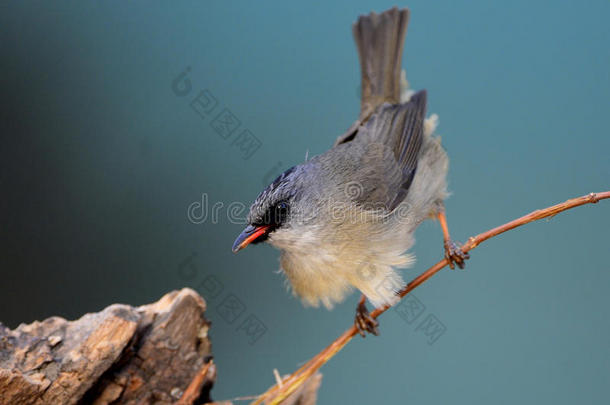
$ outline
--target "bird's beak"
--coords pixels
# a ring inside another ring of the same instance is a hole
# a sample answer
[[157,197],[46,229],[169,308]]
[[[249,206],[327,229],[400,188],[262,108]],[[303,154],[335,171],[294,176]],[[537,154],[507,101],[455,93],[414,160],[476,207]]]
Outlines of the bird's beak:
[[241,233],[237,238],[234,243],[231,250],[235,253],[244,248],[249,244],[259,237],[265,234],[269,229],[271,225],[256,226],[248,225]]

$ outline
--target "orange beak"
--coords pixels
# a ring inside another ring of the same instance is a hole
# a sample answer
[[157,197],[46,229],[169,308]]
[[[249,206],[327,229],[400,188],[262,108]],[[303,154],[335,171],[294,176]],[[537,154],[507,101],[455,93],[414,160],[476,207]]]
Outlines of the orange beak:
[[261,236],[267,233],[271,225],[266,225],[255,227],[251,225],[248,225],[237,238],[234,243],[232,247],[232,252],[236,253]]

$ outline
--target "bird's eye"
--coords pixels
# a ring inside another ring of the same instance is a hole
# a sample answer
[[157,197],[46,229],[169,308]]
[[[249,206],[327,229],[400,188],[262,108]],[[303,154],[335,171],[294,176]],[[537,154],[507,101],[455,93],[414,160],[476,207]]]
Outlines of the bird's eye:
[[275,221],[273,221],[277,224],[280,224],[285,221],[285,220],[289,213],[289,204],[284,201],[280,201],[276,206],[275,214],[274,216]]

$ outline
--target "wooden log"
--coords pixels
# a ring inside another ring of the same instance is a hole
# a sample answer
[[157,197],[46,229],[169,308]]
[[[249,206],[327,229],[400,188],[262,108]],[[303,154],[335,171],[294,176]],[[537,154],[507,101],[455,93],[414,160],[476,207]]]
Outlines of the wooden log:
[[[92,404],[96,405],[125,404],[182,404],[204,404],[212,401],[210,395],[216,376],[216,366],[211,359],[211,343],[207,333],[211,325],[204,316],[206,308],[205,300],[190,288],[165,294],[158,302],[138,307],[118,304],[112,305],[97,313],[87,314],[74,322],[57,317],[18,326],[14,331],[0,324],[0,405],[21,405]],[[296,393],[287,403],[314,404],[321,376],[312,377],[309,388]]]
[[115,304],[98,313],[88,314],[73,322],[57,317],[26,325],[22,324],[13,331],[0,325],[0,403],[29,405],[90,403],[98,405],[114,403],[130,404],[141,403],[174,403],[211,354],[210,342],[207,335],[209,323],[205,318],[205,301],[192,289],[170,292],[154,304],[137,307]]

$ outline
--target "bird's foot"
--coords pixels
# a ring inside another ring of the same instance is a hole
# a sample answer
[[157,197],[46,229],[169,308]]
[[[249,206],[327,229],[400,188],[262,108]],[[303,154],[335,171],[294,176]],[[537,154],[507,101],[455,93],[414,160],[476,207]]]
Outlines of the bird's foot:
[[357,329],[359,334],[363,337],[365,337],[365,331],[376,336],[380,335],[378,330],[379,322],[374,318],[370,314],[367,308],[364,300],[361,300],[357,306],[354,324]]
[[464,269],[465,264],[465,260],[471,258],[467,252],[463,252],[460,245],[450,239],[444,241],[445,257],[449,262],[449,268],[454,269],[456,264],[460,269]]

